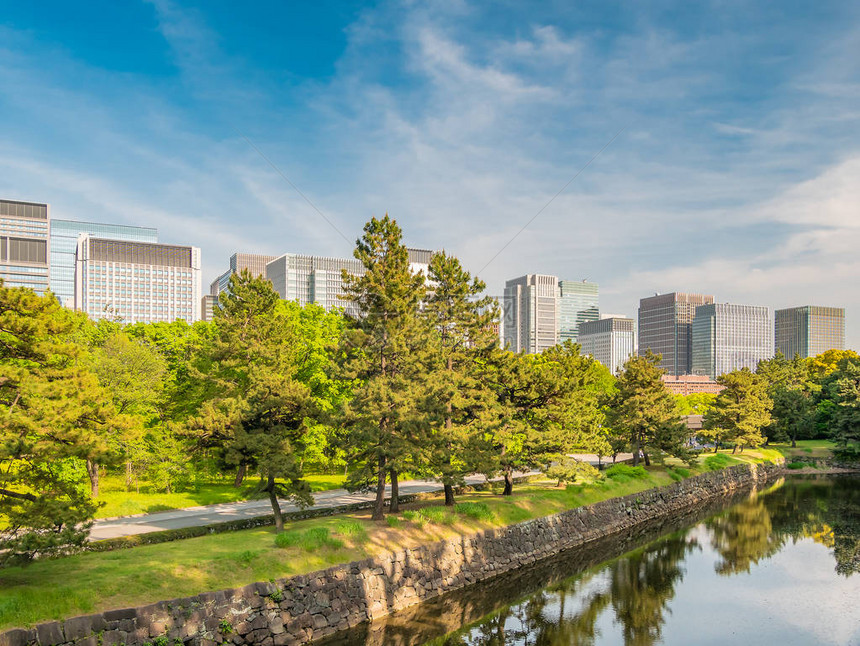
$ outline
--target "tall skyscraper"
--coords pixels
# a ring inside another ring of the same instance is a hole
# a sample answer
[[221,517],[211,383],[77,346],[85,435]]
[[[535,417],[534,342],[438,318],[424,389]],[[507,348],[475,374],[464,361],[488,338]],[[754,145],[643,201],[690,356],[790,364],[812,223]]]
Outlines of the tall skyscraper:
[[539,353],[558,343],[559,297],[558,279],[554,276],[535,274],[529,274],[506,282],[504,293],[504,341],[508,348],[515,352]]
[[49,260],[50,210],[47,204],[7,200],[0,200],[0,277],[6,287],[25,287],[33,289],[37,294],[43,294],[49,289]]
[[120,320],[127,323],[144,322],[170,322],[180,319],[191,323],[201,319],[201,263],[200,250],[195,247],[101,239],[83,233],[78,240],[76,263],[75,308],[86,312],[94,321],[104,318]]
[[94,237],[117,240],[156,243],[158,242],[157,230],[153,228],[124,225],[96,223],[52,219],[50,230],[50,289],[64,306],[73,308],[75,304],[75,262],[78,240],[80,234],[88,234]]
[[588,321],[596,321],[600,318],[599,311],[599,291],[598,284],[589,282],[585,280],[578,281],[559,280],[559,287],[559,343],[569,340],[578,342],[578,331],[581,324]]
[[752,370],[757,368],[758,362],[773,357],[773,320],[767,307],[721,303],[698,306],[692,325],[692,366],[694,375],[708,375],[712,380],[723,374],[746,367]]
[[715,302],[713,296],[707,295],[679,293],[669,293],[641,299],[638,314],[638,353],[643,356],[649,348],[653,353],[662,355],[661,366],[669,375],[678,375],[689,374],[692,370],[692,325],[698,306]]
[[844,349],[845,325],[844,308],[812,306],[802,306],[776,310],[775,315],[775,348],[788,358],[792,358],[797,354],[804,358],[814,356],[830,349]]
[[[296,301],[302,305],[314,302],[327,310],[341,308],[348,313],[357,314],[355,304],[344,299],[342,272],[344,270],[353,275],[363,275],[365,268],[359,260],[353,259],[312,256],[290,253],[275,258],[267,263],[265,276],[270,280],[282,299]],[[429,250],[408,248],[410,267],[413,272],[422,272],[426,275],[433,252]]]
[[610,370],[611,374],[616,374],[627,360],[634,352],[634,319],[613,317],[593,321],[587,321],[582,323],[579,328],[579,338],[582,354],[590,355]]
[[213,296],[217,297],[221,292],[226,291],[231,274],[239,273],[245,270],[249,271],[253,277],[266,276],[266,267],[268,263],[277,258],[277,256],[259,254],[239,253],[234,253],[230,258],[228,270],[222,274],[211,283],[209,293]]

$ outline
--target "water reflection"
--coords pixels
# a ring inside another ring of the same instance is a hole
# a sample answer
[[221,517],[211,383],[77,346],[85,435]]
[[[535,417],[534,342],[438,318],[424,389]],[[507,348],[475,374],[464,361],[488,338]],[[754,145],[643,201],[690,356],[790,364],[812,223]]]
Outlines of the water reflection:
[[[675,526],[676,531],[650,544],[627,536],[629,552],[620,557],[605,561],[625,549],[608,544],[596,546],[592,553],[570,555],[500,579],[453,594],[340,637],[342,644],[431,644],[435,646],[550,646],[615,643],[642,646],[660,643],[728,644],[727,630],[780,645],[812,643],[860,643],[860,577],[850,576],[860,571],[860,481],[857,477],[793,479],[774,491],[740,500],[724,511],[701,522],[701,516]],[[806,623],[791,621],[802,614]],[[530,595],[511,604],[512,597]]]

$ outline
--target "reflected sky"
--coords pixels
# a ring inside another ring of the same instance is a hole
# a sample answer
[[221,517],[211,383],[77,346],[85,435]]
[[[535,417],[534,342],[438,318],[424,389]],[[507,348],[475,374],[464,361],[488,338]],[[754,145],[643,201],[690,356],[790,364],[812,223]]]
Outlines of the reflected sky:
[[559,646],[563,644],[628,645],[670,644],[777,644],[785,646],[813,644],[860,645],[860,478],[821,479],[812,480],[792,479],[779,489],[746,500],[709,520],[655,542],[531,595],[528,599],[503,608],[470,627],[429,643],[450,646]]

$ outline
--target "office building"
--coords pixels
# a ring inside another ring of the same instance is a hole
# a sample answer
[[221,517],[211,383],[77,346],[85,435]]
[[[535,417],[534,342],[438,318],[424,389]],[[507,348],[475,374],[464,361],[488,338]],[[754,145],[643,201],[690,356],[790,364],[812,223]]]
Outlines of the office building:
[[701,393],[714,394],[718,394],[723,390],[723,386],[713,381],[706,375],[681,375],[677,376],[669,375],[663,375],[662,378],[665,388],[674,394],[686,396]]
[[792,358],[796,355],[805,358],[820,354],[830,349],[844,349],[845,325],[844,308],[812,306],[799,306],[775,311],[775,349],[788,358]]
[[599,293],[598,284],[589,282],[585,280],[579,281],[560,280],[558,284],[559,288],[559,309],[558,338],[559,343],[569,340],[574,342],[578,342],[578,331],[581,324],[590,321],[596,321],[600,318],[599,313]]
[[6,200],[0,200],[0,277],[6,287],[27,287],[39,294],[44,294],[49,288],[50,211],[48,204]]
[[211,294],[205,294],[201,300],[201,320],[205,322],[210,322],[214,320],[215,309],[218,297]]
[[707,295],[679,293],[669,293],[641,299],[638,314],[638,351],[641,356],[649,350],[662,356],[660,365],[669,375],[680,375],[692,373],[692,325],[698,306],[715,302],[713,296]]
[[222,274],[211,283],[209,293],[213,296],[218,296],[221,292],[226,291],[228,286],[231,275],[235,273],[240,273],[244,270],[248,270],[253,277],[266,276],[266,267],[268,263],[277,258],[277,256],[259,254],[239,253],[234,253],[230,258],[228,270]]
[[515,352],[538,353],[558,343],[559,297],[558,279],[554,276],[535,274],[529,274],[506,282],[504,293],[504,341],[508,349]]
[[[358,276],[363,275],[365,268],[359,260],[305,255],[288,253],[275,258],[267,263],[265,275],[270,280],[282,299],[295,301],[302,305],[313,303],[318,304],[328,311],[335,309],[341,309],[352,315],[357,315],[357,309],[355,304],[344,299],[342,271],[346,271],[350,274]],[[426,276],[433,251],[409,248],[410,269],[415,273],[423,272]]]
[[201,263],[200,250],[195,247],[102,239],[83,234],[79,237],[76,256],[75,308],[85,312],[94,320],[105,318],[119,320],[126,323],[187,321],[191,323],[201,319]]
[[759,361],[773,357],[774,351],[773,336],[774,332],[773,321],[768,307],[721,303],[698,306],[692,325],[692,370],[694,374],[707,376],[712,380],[723,374],[745,367],[755,371]]
[[634,352],[634,320],[627,318],[612,317],[593,321],[585,321],[579,327],[579,338],[582,354],[591,356],[609,369],[612,374],[617,374],[627,360]]
[[112,224],[94,223],[55,219],[50,222],[50,289],[64,306],[73,308],[75,304],[75,267],[78,239],[81,234],[87,234],[98,238],[139,242],[158,243],[157,230],[153,228]]

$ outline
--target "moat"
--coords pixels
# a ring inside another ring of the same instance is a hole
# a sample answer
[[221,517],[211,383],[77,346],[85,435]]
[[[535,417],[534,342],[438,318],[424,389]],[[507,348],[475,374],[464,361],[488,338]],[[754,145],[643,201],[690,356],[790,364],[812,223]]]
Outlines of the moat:
[[324,644],[431,644],[435,646],[470,646],[602,644],[710,644],[747,643],[860,645],[860,476],[827,477],[792,477],[753,494],[746,493],[715,507],[584,550],[579,550],[440,598],[329,640]]

